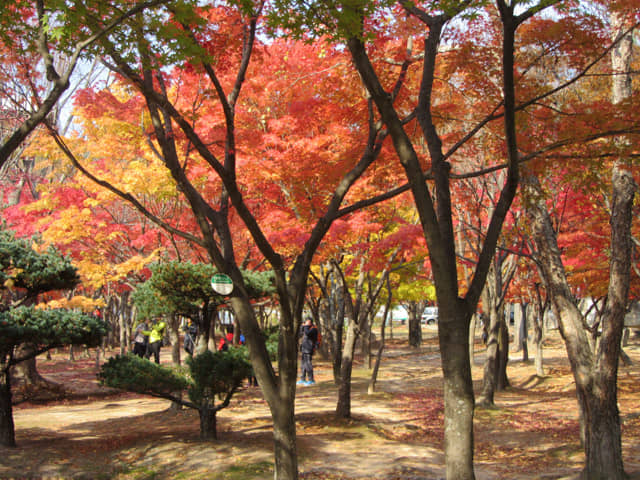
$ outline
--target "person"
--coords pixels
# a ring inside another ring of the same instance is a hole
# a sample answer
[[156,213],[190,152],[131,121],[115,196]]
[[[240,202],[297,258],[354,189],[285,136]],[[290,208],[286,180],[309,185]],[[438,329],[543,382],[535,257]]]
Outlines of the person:
[[136,326],[133,337],[133,354],[143,358],[146,352],[149,337],[143,333],[149,328],[144,320]]
[[251,387],[258,387],[258,382],[254,371],[252,367],[251,370],[251,371],[247,379],[248,381],[248,386]]
[[301,378],[297,383],[301,385],[311,385],[315,384],[312,362],[312,357],[318,343],[318,330],[313,324],[311,318],[307,317],[301,329],[300,335],[302,339],[300,347],[302,355],[301,366]]
[[160,319],[154,323],[150,331],[143,331],[144,334],[149,336],[149,340],[145,354],[145,358],[149,359],[153,353],[154,357],[155,363],[160,364],[160,351],[162,344],[164,333],[166,327],[166,323]]
[[232,329],[228,329],[226,335],[222,337],[221,338],[218,347],[218,351],[227,351],[229,346],[233,344],[234,334]]
[[185,336],[183,346],[185,350],[189,355],[193,355],[195,348],[195,343],[198,331],[197,326],[192,320],[189,320],[188,324],[184,326]]

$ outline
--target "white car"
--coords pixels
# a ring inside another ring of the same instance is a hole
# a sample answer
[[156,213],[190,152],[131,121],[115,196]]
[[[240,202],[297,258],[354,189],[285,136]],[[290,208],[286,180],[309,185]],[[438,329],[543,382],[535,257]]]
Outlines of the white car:
[[436,307],[426,307],[422,315],[422,321],[424,324],[431,325],[436,323],[438,318],[438,308]]

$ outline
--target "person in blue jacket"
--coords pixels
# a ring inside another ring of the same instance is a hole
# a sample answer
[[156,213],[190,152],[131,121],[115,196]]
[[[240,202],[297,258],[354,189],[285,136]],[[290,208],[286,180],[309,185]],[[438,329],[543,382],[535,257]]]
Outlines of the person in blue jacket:
[[315,384],[312,361],[312,357],[318,343],[318,330],[313,324],[311,318],[307,317],[301,329],[300,335],[302,339],[300,346],[302,356],[301,363],[301,375],[300,379],[297,383],[301,385],[310,385]]

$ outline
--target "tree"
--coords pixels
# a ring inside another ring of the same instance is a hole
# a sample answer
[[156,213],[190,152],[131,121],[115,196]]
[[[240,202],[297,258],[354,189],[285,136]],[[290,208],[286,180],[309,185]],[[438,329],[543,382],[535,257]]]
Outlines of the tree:
[[[451,168],[434,120],[431,94],[435,80],[435,64],[444,27],[458,11],[450,9],[437,15],[431,14],[416,5],[405,3],[406,12],[421,21],[429,29],[424,41],[424,70],[415,114],[430,154],[435,201],[427,185],[417,146],[406,133],[399,113],[393,104],[393,98],[385,89],[369,58],[364,40],[364,32],[356,30],[350,34],[347,43],[355,65],[376,105],[383,121],[389,130],[396,152],[405,171],[419,216],[429,251],[439,311],[438,328],[444,378],[445,413],[445,449],[447,477],[459,479],[473,479],[473,414],[474,404],[469,355],[469,325],[485,281],[504,219],[515,195],[518,182],[518,168],[515,126],[514,38],[517,26],[536,11],[528,10],[516,17],[512,6],[498,0],[498,6],[503,23],[503,77],[501,83],[504,95],[504,112],[507,159],[506,179],[489,224],[473,278],[464,297],[459,294],[456,260],[456,240],[454,235],[451,202]],[[356,10],[350,14],[363,15]]]
[[[188,359],[189,377],[174,368],[164,367],[132,355],[111,357],[102,367],[98,375],[101,382],[111,387],[167,399],[198,411],[200,422],[200,439],[205,440],[217,439],[216,416],[221,409],[228,407],[234,394],[251,372],[251,366],[247,358],[246,348],[232,348],[225,352],[216,352],[206,351]],[[190,400],[185,400],[178,394],[186,389]],[[223,399],[219,404],[215,403],[216,395]]]
[[509,328],[506,320],[505,303],[507,289],[516,267],[516,257],[507,252],[501,251],[496,253],[494,262],[489,271],[485,288],[482,295],[485,317],[488,322],[487,329],[487,350],[484,369],[483,388],[477,403],[486,406],[494,406],[494,392],[503,390],[509,386],[506,370],[508,361],[509,341]]
[[[629,164],[625,159],[629,143],[621,139],[613,144],[609,154],[615,159],[607,168],[611,170],[610,255],[609,286],[602,321],[602,332],[594,339],[586,327],[587,323],[571,288],[546,203],[544,192],[537,176],[532,173],[526,180],[533,234],[540,259],[540,271],[566,346],[575,381],[581,420],[581,431],[585,454],[585,463],[582,479],[626,479],[622,458],[620,421],[617,400],[617,376],[625,314],[628,300],[631,268],[631,229],[633,201],[637,188]],[[614,42],[613,55],[614,61],[613,100],[615,104],[622,102],[630,93],[629,63],[630,33],[625,28],[624,18],[614,15],[612,27]]]
[[[96,346],[106,331],[104,323],[94,316],[62,309],[51,310],[34,306],[40,295],[73,288],[78,282],[76,271],[69,261],[51,249],[43,254],[35,251],[28,240],[16,239],[12,232],[2,229],[0,233],[0,290],[3,294],[0,312],[0,445],[15,447],[15,434],[12,411],[11,368],[51,349],[69,345],[79,345]],[[18,349],[23,344],[29,344],[29,348]]]
[[[625,478],[622,461],[619,414],[616,399],[617,367],[627,300],[630,250],[630,240],[631,206],[635,189],[634,183],[630,177],[615,178],[613,186],[616,200],[612,214],[612,257],[620,264],[612,263],[610,290],[603,325],[603,331],[597,342],[593,342],[589,332],[584,329],[586,322],[568,283],[553,228],[544,203],[539,200],[531,204],[533,227],[544,282],[556,315],[575,377],[583,431],[586,460],[584,474],[588,479],[615,478]],[[543,199],[540,190],[536,191],[535,183],[529,183],[530,194]]]
[[[258,221],[266,223],[275,215],[262,209],[266,206],[259,199],[267,190],[248,190],[256,197],[246,194],[241,166],[254,164],[255,158],[240,149],[240,140],[252,140],[256,134],[243,136],[239,118],[256,119],[239,99],[249,71],[262,3],[257,3],[242,10],[224,5],[193,10],[169,8],[157,16],[138,16],[126,43],[117,38],[101,38],[101,45],[111,67],[144,97],[150,122],[150,140],[189,206],[198,227],[197,231],[182,231],[173,224],[145,209],[141,202],[126,192],[92,175],[59,135],[53,134],[56,141],[78,169],[129,201],[161,226],[201,247],[218,269],[231,277],[234,285],[229,301],[247,341],[253,366],[274,419],[275,477],[295,480],[297,476],[297,452],[295,434],[294,405],[298,350],[297,345],[307,280],[314,253],[334,221],[352,211],[340,207],[350,189],[380,153],[382,134],[377,126],[366,118],[355,119],[348,125],[351,132],[369,131],[366,141],[358,141],[346,152],[336,150],[330,160],[340,163],[339,174],[311,212],[297,249],[278,251]],[[280,335],[277,372],[273,367],[241,273],[238,251],[230,226],[234,219],[240,222],[255,248],[273,271],[280,310]],[[201,98],[180,97],[177,82],[186,77],[194,78],[190,85],[207,85],[206,96],[215,98],[201,110],[193,111]],[[344,54],[334,49],[331,62],[342,63]],[[151,44],[145,33],[145,28],[158,33]],[[350,81],[352,76],[332,75],[333,80]],[[167,76],[171,62],[175,62],[175,78]],[[190,61],[187,69],[179,72],[177,65],[183,66],[185,57]],[[340,101],[329,98],[328,103],[340,106]]]
[[[206,351],[211,334],[211,317],[220,305],[225,304],[225,298],[212,290],[211,283],[212,276],[218,272],[215,266],[208,264],[195,264],[188,262],[169,261],[150,265],[151,276],[148,280],[137,287],[133,294],[133,300],[137,308],[138,316],[144,318],[159,316],[182,316],[192,319],[198,326],[199,335],[196,350],[200,353]],[[243,277],[250,296],[254,301],[274,294],[273,281],[273,276],[271,272],[259,272],[243,271]]]
[[393,264],[396,254],[392,253],[388,259],[388,264],[376,275],[366,269],[366,257],[360,251],[347,265],[353,261],[357,276],[351,287],[343,269],[336,262],[335,267],[339,274],[346,305],[346,312],[348,320],[347,329],[340,366],[338,400],[336,408],[336,416],[348,419],[351,415],[351,381],[356,342],[361,335],[372,323],[375,313],[379,295],[387,280],[390,268],[389,264]]
[[[89,33],[74,21],[78,5],[71,7],[55,0],[19,0],[13,2],[4,9],[0,24],[0,48],[4,53],[3,71],[0,75],[2,81],[8,84],[6,101],[13,104],[2,106],[15,112],[11,135],[3,136],[0,148],[0,168],[46,118],[69,88],[72,75],[87,50],[100,38],[113,30],[126,19],[143,11],[147,8],[166,0],[142,2],[124,10],[117,8],[100,18],[95,30]],[[105,9],[100,9],[100,2],[83,2],[82,9],[89,14],[94,8],[105,13]],[[60,23],[50,22],[55,17]]]

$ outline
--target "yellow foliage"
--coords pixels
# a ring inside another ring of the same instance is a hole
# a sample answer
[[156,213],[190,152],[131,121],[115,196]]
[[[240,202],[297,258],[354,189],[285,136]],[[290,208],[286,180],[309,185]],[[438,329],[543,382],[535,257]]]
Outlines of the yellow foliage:
[[150,263],[157,259],[161,249],[157,249],[147,256],[136,255],[119,264],[114,266],[114,275],[119,278],[124,278],[131,272],[137,272],[141,270]]
[[137,255],[119,264],[106,264],[103,258],[93,259],[85,259],[74,263],[82,280],[83,286],[95,289],[97,289],[111,282],[118,282],[127,278],[131,272],[138,272],[159,258],[162,249],[158,248],[146,256],[141,255]]
[[104,307],[106,304],[103,299],[95,299],[81,295],[77,295],[70,298],[71,299],[64,298],[53,300],[46,303],[40,303],[35,307],[44,310],[53,309],[66,309],[79,310],[86,313],[91,313],[97,308]]

